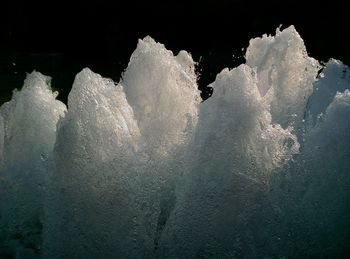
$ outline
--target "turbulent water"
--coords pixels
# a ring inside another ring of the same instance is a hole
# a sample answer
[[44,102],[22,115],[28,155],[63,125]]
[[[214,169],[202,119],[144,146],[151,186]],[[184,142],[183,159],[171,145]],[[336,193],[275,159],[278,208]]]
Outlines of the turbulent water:
[[56,98],[57,94],[50,89],[50,78],[36,71],[28,75],[21,90],[14,92],[12,100],[0,106],[0,258],[21,258],[279,258],[345,256],[350,254],[350,74],[349,67],[332,58],[325,66],[308,56],[303,40],[292,26],[282,31],[277,28],[276,35],[252,39],[246,53],[246,63],[232,69],[224,69],[210,86],[214,89],[212,97],[202,103],[198,89],[194,61],[189,53],[181,51],[176,55],[149,37],[140,40],[118,85],[85,67],[76,77],[68,99],[68,108]]

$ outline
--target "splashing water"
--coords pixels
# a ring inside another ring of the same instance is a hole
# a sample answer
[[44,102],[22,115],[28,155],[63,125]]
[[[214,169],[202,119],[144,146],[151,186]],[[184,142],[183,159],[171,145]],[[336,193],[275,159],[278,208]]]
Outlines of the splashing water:
[[76,77],[68,99],[68,108],[56,98],[50,87],[50,78],[35,71],[28,75],[21,90],[14,93],[11,101],[0,106],[0,256],[22,258],[185,258],[209,257],[222,258],[302,257],[344,256],[349,254],[350,226],[350,147],[350,85],[349,68],[333,58],[323,67],[314,59],[308,56],[303,41],[292,25],[283,31],[277,30],[275,35],[252,39],[246,53],[246,63],[232,69],[224,69],[210,86],[214,89],[212,97],[202,103],[196,82],[195,63],[189,53],[182,51],[175,55],[148,36],[139,42],[118,85],[85,67]]

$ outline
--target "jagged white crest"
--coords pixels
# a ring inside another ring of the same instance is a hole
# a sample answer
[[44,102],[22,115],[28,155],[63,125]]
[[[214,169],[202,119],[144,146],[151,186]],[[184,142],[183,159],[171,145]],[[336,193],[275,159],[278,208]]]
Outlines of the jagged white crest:
[[68,99],[68,110],[56,97],[50,87],[50,78],[35,71],[28,75],[21,90],[14,92],[12,100],[0,106],[0,257],[31,258],[228,258],[289,257],[293,258],[318,257],[343,257],[348,251],[350,228],[348,203],[350,195],[349,187],[350,91],[349,67],[331,58],[317,78],[320,64],[308,55],[303,41],[293,26],[281,31],[277,28],[276,35],[252,39],[246,53],[246,63],[232,69],[223,69],[210,86],[214,89],[212,97],[202,103],[198,90],[195,63],[189,53],[182,51],[175,55],[150,37],[140,40],[118,85],[87,68],[77,74]]
[[123,74],[123,78],[121,83],[124,87],[128,101],[133,109],[142,135],[150,149],[153,148],[155,152],[161,155],[165,155],[173,149],[189,140],[187,135],[195,126],[197,121],[198,105],[200,98],[198,88],[196,82],[196,76],[194,68],[195,63],[189,53],[185,51],[181,51],[175,56],[161,44],[155,42],[151,37],[146,37],[142,40],[139,40],[137,47],[131,57],[127,69]]
[[270,106],[273,123],[279,123],[283,127],[291,126],[300,127],[304,114],[305,107],[308,99],[312,91],[312,85],[320,68],[318,61],[308,56],[304,43],[302,39],[293,26],[291,26],[281,32],[278,28],[275,36],[268,36],[264,34],[262,38],[251,39],[246,54],[247,65],[257,70],[259,83],[258,84],[259,90],[265,101]]
[[[57,93],[53,93],[50,86],[50,77],[45,76],[38,72],[28,74],[22,89],[14,92],[12,100],[4,104],[0,108],[0,212],[0,244],[21,258],[33,257],[33,250],[25,248],[30,243],[35,250],[40,246],[42,224],[44,199],[48,178],[51,173],[48,169],[49,160],[56,138],[56,126],[59,118],[64,117],[66,109],[65,105],[59,101],[55,100]],[[19,240],[18,236],[23,236]]]

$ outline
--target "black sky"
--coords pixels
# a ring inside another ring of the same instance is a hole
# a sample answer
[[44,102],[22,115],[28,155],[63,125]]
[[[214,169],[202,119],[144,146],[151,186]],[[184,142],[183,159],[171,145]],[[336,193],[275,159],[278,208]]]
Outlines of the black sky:
[[[243,0],[187,1],[107,1],[103,0],[95,1],[38,1],[12,0],[1,4],[0,25],[0,89],[8,89],[21,86],[25,72],[30,72],[35,69],[54,77],[53,84],[63,91],[63,100],[70,87],[76,73],[87,66],[104,76],[118,80],[121,70],[125,68],[129,58],[136,46],[137,39],[149,35],[175,52],[184,49],[192,53],[196,61],[202,55],[202,86],[215,80],[216,73],[226,66],[232,67],[243,61],[242,48],[247,48],[250,38],[260,36],[264,33],[272,34],[281,23],[285,27],[293,24],[301,35],[311,56],[326,62],[331,57],[342,60],[345,64],[350,64],[350,26],[348,10],[344,1],[285,1],[251,1]],[[233,53],[237,58],[232,58]]]

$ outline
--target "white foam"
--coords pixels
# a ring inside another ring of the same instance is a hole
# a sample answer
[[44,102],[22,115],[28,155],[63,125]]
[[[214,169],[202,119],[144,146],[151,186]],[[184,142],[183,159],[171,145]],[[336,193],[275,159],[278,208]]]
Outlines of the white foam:
[[161,44],[155,42],[150,36],[138,41],[137,47],[132,55],[127,69],[123,74],[123,79],[121,83],[124,87],[128,101],[133,109],[140,128],[141,134],[145,140],[150,151],[152,147],[156,153],[162,156],[166,156],[168,152],[188,141],[188,134],[195,126],[197,121],[198,105],[200,98],[198,88],[196,82],[196,75],[194,69],[195,64],[190,55],[186,51],[182,51],[176,56]]
[[0,238],[2,246],[20,255],[25,249],[25,244],[31,243],[34,250],[40,246],[43,210],[43,205],[49,174],[47,170],[49,158],[56,140],[56,125],[59,118],[64,116],[66,109],[65,105],[54,98],[58,95],[51,91],[50,84],[50,78],[38,72],[28,74],[23,87],[20,91],[15,91],[11,101],[3,104],[0,109],[0,153],[2,153],[0,161],[0,206],[1,210],[0,225],[1,230]]
[[232,69],[224,69],[210,86],[214,89],[213,96],[201,103],[196,80],[195,63],[189,53],[181,51],[176,55],[148,36],[139,42],[118,85],[87,68],[78,73],[68,98],[68,111],[50,89],[49,78],[37,72],[28,75],[22,90],[15,92],[11,101],[0,107],[0,229],[0,255],[5,252],[20,258],[39,256],[50,258],[186,258],[209,257],[227,258],[288,257],[340,257],[347,252],[350,225],[348,218],[349,177],[350,87],[348,68],[339,61],[330,60],[316,79],[320,64],[308,56],[302,39],[293,26],[281,31],[277,30],[275,35],[252,39],[246,53],[247,63]]
[[281,31],[277,28],[275,36],[269,36],[265,35],[261,38],[251,39],[246,54],[247,65],[257,69],[259,83],[258,84],[259,89],[266,102],[270,106],[273,123],[281,123],[282,127],[293,126],[299,128],[303,119],[305,107],[308,99],[312,91],[312,85],[320,68],[319,62],[308,56],[304,43],[302,39],[293,26]]

